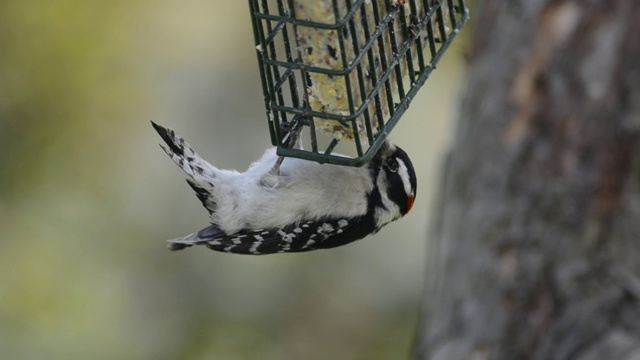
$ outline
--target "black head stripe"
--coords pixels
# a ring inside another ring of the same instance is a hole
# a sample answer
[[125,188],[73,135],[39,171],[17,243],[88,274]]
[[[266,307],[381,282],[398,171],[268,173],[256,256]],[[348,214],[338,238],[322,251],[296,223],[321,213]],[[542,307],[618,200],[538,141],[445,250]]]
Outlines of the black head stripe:
[[[403,164],[406,169],[406,174],[402,171],[397,171],[396,166],[383,166],[385,173],[386,173],[388,186],[387,191],[389,199],[398,205],[402,214],[406,214],[409,209],[409,202],[408,196],[412,193],[414,197],[416,193],[416,178],[414,169],[410,159],[406,153],[397,146],[392,156],[388,161],[393,163],[400,162]],[[410,189],[405,189],[405,180],[403,180],[403,176],[408,176],[408,180],[410,187]]]
[[409,180],[414,197],[417,195],[417,180],[415,172],[413,165],[406,152],[400,148],[396,147],[395,157],[403,161],[406,167],[409,176]]
[[370,195],[369,212],[373,212],[375,208],[385,208],[380,192],[386,192],[389,198],[400,207],[402,214],[405,214],[408,210],[408,196],[402,176],[401,172],[397,171],[397,161],[399,160],[404,164],[406,169],[411,192],[415,197],[416,191],[416,177],[414,168],[410,159],[405,151],[385,140],[383,145],[370,161],[369,166],[372,179],[378,179],[381,171],[384,171],[388,188],[379,190],[377,181],[374,181],[374,189]]
[[391,175],[388,175],[388,187],[387,191],[389,199],[399,206],[402,214],[406,214],[408,211],[408,198],[403,185],[402,181],[400,177],[397,173],[391,173]]

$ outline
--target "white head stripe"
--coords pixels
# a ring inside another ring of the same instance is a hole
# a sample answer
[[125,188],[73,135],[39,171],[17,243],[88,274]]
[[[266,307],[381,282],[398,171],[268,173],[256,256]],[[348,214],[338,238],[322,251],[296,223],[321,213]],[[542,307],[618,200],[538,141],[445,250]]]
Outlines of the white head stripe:
[[412,190],[408,170],[403,160],[399,159],[397,159],[397,161],[399,165],[399,174],[402,180],[405,192],[408,195],[412,194]]

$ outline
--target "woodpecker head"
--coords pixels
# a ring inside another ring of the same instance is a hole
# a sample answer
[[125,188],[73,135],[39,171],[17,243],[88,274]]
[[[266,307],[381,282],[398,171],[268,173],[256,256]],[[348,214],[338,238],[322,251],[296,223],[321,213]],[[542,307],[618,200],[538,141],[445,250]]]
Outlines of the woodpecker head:
[[392,143],[386,141],[378,152],[371,161],[369,165],[374,179],[375,179],[374,190],[372,194],[374,217],[378,229],[390,222],[402,217],[410,211],[413,205],[417,191],[416,176],[413,166],[406,152]]

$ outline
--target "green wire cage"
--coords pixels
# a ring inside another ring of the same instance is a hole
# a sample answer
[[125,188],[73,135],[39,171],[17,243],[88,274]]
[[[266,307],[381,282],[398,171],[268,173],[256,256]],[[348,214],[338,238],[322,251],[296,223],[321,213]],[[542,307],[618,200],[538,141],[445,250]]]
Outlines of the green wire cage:
[[[278,146],[278,155],[349,166],[362,166],[373,156],[409,106],[412,100],[468,18],[468,12],[463,0],[249,0],[265,104],[272,144]],[[333,154],[333,150],[340,141],[346,139],[353,148],[353,158]],[[293,148],[289,135],[293,129],[301,135],[306,149]]]

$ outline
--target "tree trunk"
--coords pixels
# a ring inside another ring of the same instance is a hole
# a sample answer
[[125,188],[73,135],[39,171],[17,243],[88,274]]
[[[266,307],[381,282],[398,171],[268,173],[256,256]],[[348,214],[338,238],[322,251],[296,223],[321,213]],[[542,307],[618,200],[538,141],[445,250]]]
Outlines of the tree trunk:
[[422,317],[413,354],[419,359],[585,359],[640,359],[640,86],[640,1],[634,0],[486,0],[478,3],[476,28],[467,83],[453,146],[445,166],[439,206],[428,248],[427,280]]

